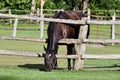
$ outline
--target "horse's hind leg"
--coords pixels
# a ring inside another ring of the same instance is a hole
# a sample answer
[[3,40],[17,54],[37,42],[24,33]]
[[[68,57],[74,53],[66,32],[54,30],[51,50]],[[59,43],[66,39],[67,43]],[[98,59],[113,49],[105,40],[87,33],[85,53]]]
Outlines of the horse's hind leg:
[[75,63],[75,59],[73,59],[73,68],[74,70]]
[[[67,46],[67,55],[70,55],[71,53],[71,47],[69,43]],[[71,70],[71,59],[69,58],[67,59],[68,63],[68,70]]]
[[[67,47],[67,55],[72,55],[76,54],[74,46],[74,44],[68,44]],[[71,70],[71,60],[72,59],[68,58],[68,70]],[[73,68],[74,70],[75,60],[75,59],[73,59]]]
[[[73,46],[72,49],[72,55],[76,55],[75,46]],[[75,63],[75,59],[73,59],[73,68],[74,70]]]

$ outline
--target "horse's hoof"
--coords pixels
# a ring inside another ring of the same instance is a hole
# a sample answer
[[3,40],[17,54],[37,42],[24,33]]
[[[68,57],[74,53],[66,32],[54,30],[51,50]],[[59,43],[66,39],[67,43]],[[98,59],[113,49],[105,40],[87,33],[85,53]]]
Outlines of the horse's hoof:
[[71,67],[68,67],[68,70],[71,70]]
[[55,66],[54,69],[58,69],[58,66]]

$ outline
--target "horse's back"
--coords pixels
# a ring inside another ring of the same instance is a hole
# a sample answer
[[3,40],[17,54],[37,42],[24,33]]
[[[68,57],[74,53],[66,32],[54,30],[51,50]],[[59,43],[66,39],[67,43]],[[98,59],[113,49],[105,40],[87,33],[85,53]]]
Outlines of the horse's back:
[[54,18],[67,19],[76,20],[80,20],[83,16],[84,18],[84,14],[82,12],[74,11],[63,11],[65,12],[61,11],[57,13],[52,17]]
[[[64,38],[78,38],[78,36],[80,25],[76,24],[72,24],[62,23],[50,22],[48,28],[48,33],[49,37],[53,36],[57,37],[56,36],[58,37],[59,35],[59,39]],[[65,12],[61,11],[57,13],[52,17],[55,18],[64,19],[79,20],[83,17],[84,17],[83,13],[82,12],[72,11],[63,11]]]

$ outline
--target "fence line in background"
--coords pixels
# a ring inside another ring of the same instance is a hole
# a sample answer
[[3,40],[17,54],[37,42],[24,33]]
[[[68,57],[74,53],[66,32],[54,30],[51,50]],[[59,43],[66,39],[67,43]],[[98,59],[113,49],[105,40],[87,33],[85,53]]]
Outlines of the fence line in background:
[[[18,15],[20,16],[14,15],[0,14],[0,17],[14,18],[19,19],[26,19],[39,20],[41,21],[40,28],[40,38],[43,38],[43,33],[44,25],[44,21],[48,21],[59,22],[63,23],[76,24],[86,24],[84,23],[93,24],[111,24],[112,26],[112,28],[111,32],[112,30],[111,36],[112,34],[112,39],[115,39],[115,24],[120,24],[120,21],[116,21],[115,19],[115,15],[113,16],[113,20],[106,21],[106,20],[99,21],[97,20],[90,20],[90,16],[88,16],[88,20],[71,20],[61,19],[63,20],[59,19],[48,18],[40,17],[42,18],[36,17],[24,16],[22,16]],[[13,23],[16,24],[16,21]],[[89,11],[88,13],[90,13]]]
[[[91,14],[92,11],[107,11],[108,13],[108,10],[92,10],[88,9],[87,12],[88,10],[88,19],[87,23],[92,24],[111,24],[112,26],[111,25],[111,30],[112,34],[111,32],[111,38],[114,39],[115,39],[115,24],[116,24],[120,23],[120,21],[115,21],[117,16],[116,17],[116,12],[120,12],[119,10],[109,10],[109,12],[113,12],[115,14],[112,16],[112,20],[106,21],[102,22],[104,21],[100,22],[102,21],[97,22],[99,21],[95,22],[97,21],[93,20],[95,21],[91,20],[93,21],[90,20],[92,16],[94,16],[94,17],[96,16]],[[40,20],[40,38],[43,38],[43,31],[44,25],[44,21],[48,21],[50,20],[45,19],[43,20],[44,17],[42,17],[46,15],[45,14],[40,16],[40,9],[38,8],[36,12],[36,17],[33,17],[33,20],[36,20],[36,18],[38,23]],[[55,10],[49,9],[43,9],[43,11],[55,11],[59,12],[60,11],[65,11],[62,9],[53,9]],[[14,16],[12,16],[12,18],[16,18],[14,17],[18,18],[16,15]],[[9,13],[11,16],[11,11],[9,8]],[[11,18],[10,19],[10,25],[12,23],[11,20]],[[25,17],[27,16],[19,16],[21,17]],[[25,19],[30,19],[28,18],[22,18]],[[56,21],[54,20],[50,19],[52,20],[49,21]],[[37,19],[40,17],[41,17],[41,19]],[[71,20],[71,22],[73,25],[74,23],[73,21],[73,24]],[[56,22],[59,22],[57,19]],[[29,16],[26,17],[30,17],[31,16]],[[101,16],[100,16],[98,17],[103,17]],[[66,23],[64,20],[63,23],[65,22]],[[80,24],[78,23],[77,23],[75,24]],[[18,11],[22,11],[20,10],[19,10]],[[14,11],[13,9],[12,11]],[[16,11],[18,10],[14,10]],[[19,19],[21,19],[20,17]]]

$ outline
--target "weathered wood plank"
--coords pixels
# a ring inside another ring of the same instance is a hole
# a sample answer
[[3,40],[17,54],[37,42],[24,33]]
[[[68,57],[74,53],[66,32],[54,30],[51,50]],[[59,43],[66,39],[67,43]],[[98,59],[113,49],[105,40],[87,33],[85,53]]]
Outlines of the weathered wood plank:
[[[26,52],[18,51],[4,50],[0,50],[0,55],[9,55],[18,56],[22,56],[35,57],[43,57],[42,54],[43,53],[33,52]],[[120,54],[84,54],[86,55],[82,55],[81,58],[84,59],[120,59]],[[57,55],[55,56],[59,59],[64,59],[68,58],[77,59],[78,57],[78,55]]]
[[[36,31],[41,29],[38,28],[17,28],[17,30],[27,30]],[[13,28],[0,28],[0,30],[13,30]],[[48,28],[44,28],[45,32],[47,29]]]
[[4,36],[0,36],[0,39],[7,40],[12,40],[25,41],[31,41],[42,42],[46,42],[46,39],[37,38],[33,38],[21,37],[16,37]]
[[16,37],[17,27],[18,19],[16,18],[14,23],[13,34],[13,35],[11,36]]
[[0,17],[5,18],[14,18],[21,19],[25,19],[38,20],[42,21],[55,22],[65,23],[74,24],[85,24],[86,22],[86,20],[74,20],[68,19],[70,20],[66,19],[59,19],[51,18],[47,18],[35,17],[24,15],[16,15],[4,14],[0,13]]
[[68,58],[75,59],[79,57],[76,55],[57,55],[55,56],[59,59],[64,59]]
[[85,20],[75,20],[61,19],[47,18],[34,17],[25,15],[18,15],[4,14],[0,13],[0,17],[3,18],[12,18],[25,19],[37,20],[46,21],[51,22],[49,21],[54,22],[66,23],[73,24],[86,24],[84,23],[93,24],[112,24],[110,25],[115,24],[120,24],[120,20],[114,20],[116,21],[110,20],[100,20],[102,21],[98,20],[87,20],[87,22],[85,18]]
[[112,24],[110,25],[115,24],[120,24],[120,20],[116,21],[118,20],[115,21],[111,20],[100,20],[102,21],[98,20],[88,20],[87,23],[90,24],[102,24],[100,25],[107,24]]
[[40,53],[32,52],[28,52],[16,51],[4,50],[0,50],[0,54],[3,55],[11,55],[18,56],[22,56],[35,57],[41,56]]
[[[41,38],[43,39],[39,38],[33,38],[19,37],[12,37],[4,36],[0,36],[0,39],[13,40],[27,41],[31,41],[42,42],[46,42],[46,39],[45,39]],[[118,39],[113,40],[111,39],[106,40],[98,39],[85,39],[84,38],[83,43],[96,43],[109,44],[114,44],[112,43],[116,44],[120,43],[120,40]],[[65,43],[69,44],[73,43],[77,44],[81,44],[81,43],[79,39],[62,39],[58,42],[61,43]]]
[[[75,61],[75,70],[83,69],[84,61],[85,60],[80,57],[83,55],[85,55],[86,48],[86,44],[84,43],[80,44],[76,44],[76,52],[78,57]],[[82,40],[86,39],[88,29],[88,25],[84,25],[86,26],[81,26],[79,34],[79,41],[80,39],[82,43]]]
[[[0,39],[13,40],[27,41],[32,41],[39,42],[43,42],[43,43],[47,42],[47,40],[42,38],[34,38],[20,37],[12,37],[4,36],[0,36]],[[73,43],[76,44],[80,44],[80,40],[78,39],[62,39],[58,42],[60,43],[73,44]]]
[[82,42],[87,43],[95,43],[108,44],[116,44],[120,43],[120,40],[118,39],[113,40],[111,39],[106,40],[98,39],[86,39]]
[[120,54],[85,54],[87,55],[83,55],[82,58],[85,59],[120,59]]
[[[31,52],[26,52],[18,51],[4,50],[0,50],[0,55],[6,55],[17,56],[21,56],[34,57],[43,57],[42,54],[43,53]],[[76,55],[56,55],[57,58],[60,59],[72,58],[73,59],[78,58],[78,56]]]

